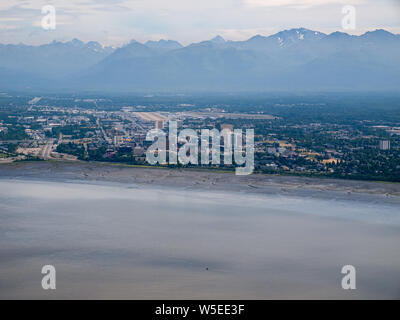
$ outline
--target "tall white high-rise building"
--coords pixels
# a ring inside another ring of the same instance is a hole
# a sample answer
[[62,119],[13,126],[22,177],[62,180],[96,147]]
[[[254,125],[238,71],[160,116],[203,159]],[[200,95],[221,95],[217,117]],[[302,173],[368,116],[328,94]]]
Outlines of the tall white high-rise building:
[[379,142],[379,146],[380,150],[390,150],[390,141],[388,140],[382,140]]

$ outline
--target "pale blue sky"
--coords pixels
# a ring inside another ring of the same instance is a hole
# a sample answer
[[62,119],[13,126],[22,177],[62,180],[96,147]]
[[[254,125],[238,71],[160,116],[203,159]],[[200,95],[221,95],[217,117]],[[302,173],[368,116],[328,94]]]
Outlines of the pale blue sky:
[[[185,44],[211,38],[218,34],[229,40],[244,40],[256,34],[268,35],[289,28],[303,27],[324,32],[342,31],[341,26],[342,14],[341,10],[344,5],[355,5],[357,12],[357,28],[349,33],[360,34],[366,31],[382,28],[395,33],[400,33],[400,0],[226,0],[51,0],[0,0],[0,43],[17,43],[40,44],[56,40],[65,41],[78,38],[84,41],[94,40],[107,45],[120,45],[134,39],[138,41],[165,39],[173,39]],[[46,31],[41,28],[41,7],[48,4],[54,5],[57,12],[57,29],[52,31]]]

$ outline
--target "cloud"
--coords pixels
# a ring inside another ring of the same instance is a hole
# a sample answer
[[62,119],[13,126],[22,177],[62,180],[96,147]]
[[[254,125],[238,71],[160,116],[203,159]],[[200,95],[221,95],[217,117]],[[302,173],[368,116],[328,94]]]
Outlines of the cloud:
[[[315,6],[327,5],[336,4],[342,5],[349,4],[349,0],[244,0],[245,5],[252,7],[282,7],[305,8],[309,8]],[[352,0],[350,4],[354,5],[363,3],[366,0]]]
[[23,19],[24,18],[10,17],[0,17],[0,22],[7,22],[22,21]]

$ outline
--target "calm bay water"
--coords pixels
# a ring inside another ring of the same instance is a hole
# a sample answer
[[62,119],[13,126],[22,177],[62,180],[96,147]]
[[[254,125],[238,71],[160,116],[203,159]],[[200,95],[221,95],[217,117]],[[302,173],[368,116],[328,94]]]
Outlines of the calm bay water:
[[[116,298],[143,299],[172,299],[220,298],[224,299],[313,298],[400,298],[400,227],[399,206],[393,203],[352,200],[323,200],[310,197],[288,197],[277,194],[259,195],[244,193],[215,192],[144,187],[135,185],[99,184],[10,180],[0,179],[0,298],[75,298],[79,299]],[[341,290],[341,267],[349,263],[357,268],[357,289],[349,291]],[[41,287],[41,267],[47,264],[54,265],[57,271],[57,289],[45,291]]]

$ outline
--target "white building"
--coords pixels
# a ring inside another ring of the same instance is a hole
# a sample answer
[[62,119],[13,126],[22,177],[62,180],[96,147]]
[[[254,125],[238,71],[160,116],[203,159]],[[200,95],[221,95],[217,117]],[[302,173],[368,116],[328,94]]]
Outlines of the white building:
[[390,141],[388,140],[382,140],[379,142],[379,146],[380,150],[390,150]]

